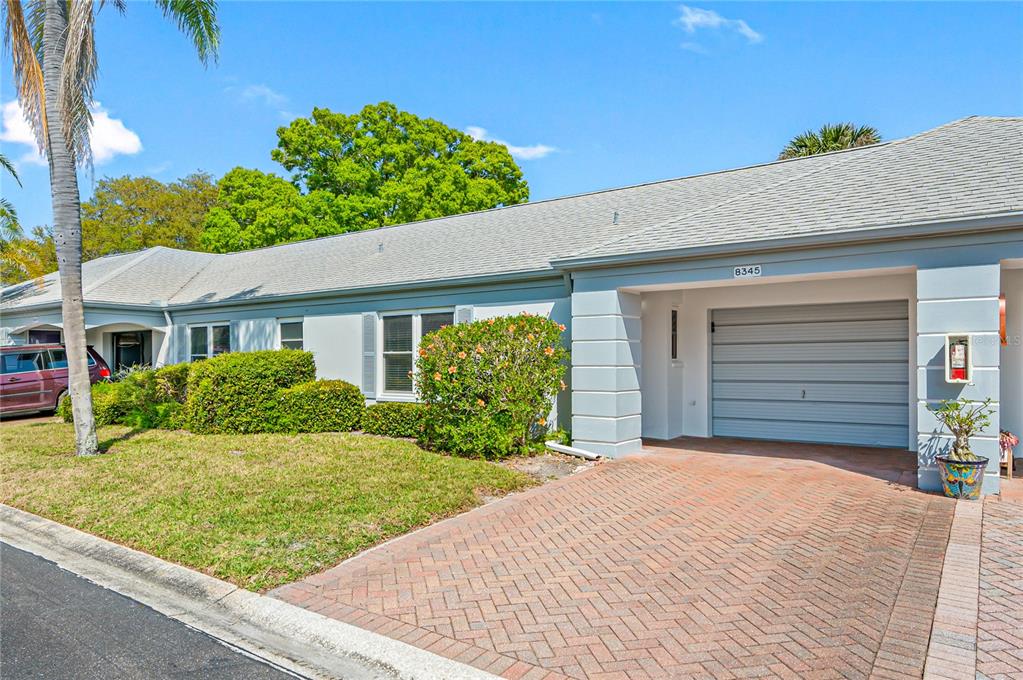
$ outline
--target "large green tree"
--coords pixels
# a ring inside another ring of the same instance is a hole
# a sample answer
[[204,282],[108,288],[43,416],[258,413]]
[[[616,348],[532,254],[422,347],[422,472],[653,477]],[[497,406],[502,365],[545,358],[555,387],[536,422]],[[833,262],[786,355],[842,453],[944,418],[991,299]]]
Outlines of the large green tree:
[[[93,413],[87,358],[82,282],[81,209],[77,167],[91,161],[90,138],[94,89],[99,75],[95,36],[96,13],[105,3],[88,0],[4,0],[5,47],[10,51],[16,89],[21,107],[48,161],[54,222],[54,236],[62,298],[62,322],[68,361],[69,383],[78,455],[95,455],[99,449]],[[154,0],[157,7],[189,37],[203,62],[216,56],[220,37],[215,0]],[[107,3],[122,13],[127,9],[127,0],[111,0]]]
[[376,227],[521,203],[528,200],[528,184],[505,145],[479,140],[436,120],[401,111],[391,102],[365,106],[359,113],[348,115],[316,107],[309,118],[300,118],[278,130],[278,146],[271,155],[289,171],[295,184],[309,192],[325,191],[334,197],[330,211],[339,226],[346,231]]
[[334,195],[322,190],[304,194],[292,183],[276,175],[246,168],[236,167],[219,180],[219,198],[206,217],[201,242],[203,249],[213,252],[232,252],[339,233],[346,230],[337,220],[333,212]]
[[206,173],[196,172],[174,182],[164,183],[150,177],[132,177],[104,178],[97,183],[93,197],[82,205],[82,237],[83,259],[88,260],[114,253],[130,252],[158,245],[186,249],[200,249],[204,220],[217,199],[218,189],[213,177]]
[[809,130],[794,137],[779,154],[778,160],[808,156],[869,145],[878,143],[883,140],[877,129],[869,126],[857,126],[852,123],[839,123],[837,124],[825,124],[817,131]]

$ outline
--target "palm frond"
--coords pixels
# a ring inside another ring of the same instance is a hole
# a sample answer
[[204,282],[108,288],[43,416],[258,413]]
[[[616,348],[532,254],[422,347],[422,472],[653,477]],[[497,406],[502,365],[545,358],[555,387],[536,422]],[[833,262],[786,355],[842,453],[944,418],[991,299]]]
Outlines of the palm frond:
[[20,178],[14,165],[4,154],[0,153],[0,166],[10,174],[21,187],[22,185]]
[[42,47],[41,28],[44,12],[43,3],[39,0],[29,0],[28,4],[17,0],[6,0],[3,5],[4,25],[4,43],[12,58],[15,86],[24,116],[36,139],[40,153],[46,153],[47,125],[45,110],[45,98],[41,51]]
[[67,146],[77,163],[87,165],[91,164],[91,150],[89,139],[92,122],[91,108],[98,69],[95,41],[95,17],[94,6],[91,0],[79,0],[68,3],[67,30],[59,93],[60,105],[63,115],[63,130]]
[[823,124],[818,131],[809,130],[793,138],[786,146],[778,156],[779,160],[801,157],[875,144],[881,142],[881,135],[875,128],[868,126],[856,126],[852,123]]
[[220,39],[220,29],[217,17],[217,0],[156,0],[156,4],[162,11],[165,17],[174,20],[179,29],[191,39],[203,64],[207,65],[211,60],[215,63],[218,59]]
[[12,203],[6,198],[0,197],[0,245],[22,237],[24,235],[15,209]]

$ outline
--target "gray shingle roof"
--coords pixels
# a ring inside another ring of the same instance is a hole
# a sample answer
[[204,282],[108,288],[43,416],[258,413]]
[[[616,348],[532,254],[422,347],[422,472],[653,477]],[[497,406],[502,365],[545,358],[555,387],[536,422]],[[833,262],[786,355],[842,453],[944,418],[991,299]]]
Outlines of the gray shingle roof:
[[[87,300],[98,302],[192,304],[526,272],[551,271],[553,262],[578,257],[606,257],[840,232],[1010,212],[1023,210],[1023,118],[973,118],[957,121],[912,137],[864,148],[538,202],[225,255],[214,255],[159,248],[87,262],[83,270]],[[39,287],[14,286],[3,291],[4,310],[60,299],[53,274]]]

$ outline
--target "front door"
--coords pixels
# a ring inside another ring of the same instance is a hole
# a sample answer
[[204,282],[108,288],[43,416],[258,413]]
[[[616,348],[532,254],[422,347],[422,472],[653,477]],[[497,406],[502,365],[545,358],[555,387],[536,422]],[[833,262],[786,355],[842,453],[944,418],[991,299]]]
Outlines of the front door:
[[114,357],[115,363],[114,370],[118,371],[135,366],[140,366],[144,364],[144,348],[142,332],[124,332],[113,334]]

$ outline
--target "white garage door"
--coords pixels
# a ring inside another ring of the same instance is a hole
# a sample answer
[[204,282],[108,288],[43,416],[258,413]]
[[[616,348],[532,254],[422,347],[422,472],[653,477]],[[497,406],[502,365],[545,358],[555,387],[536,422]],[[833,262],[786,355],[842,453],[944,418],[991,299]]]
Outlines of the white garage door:
[[895,301],[714,310],[712,314],[712,433],[717,436],[906,448],[908,441],[908,400],[909,342],[908,301]]

